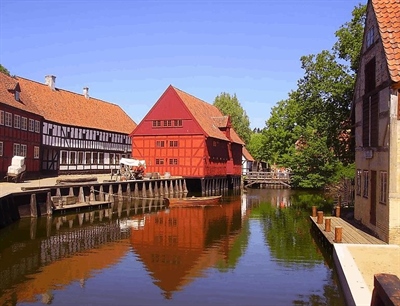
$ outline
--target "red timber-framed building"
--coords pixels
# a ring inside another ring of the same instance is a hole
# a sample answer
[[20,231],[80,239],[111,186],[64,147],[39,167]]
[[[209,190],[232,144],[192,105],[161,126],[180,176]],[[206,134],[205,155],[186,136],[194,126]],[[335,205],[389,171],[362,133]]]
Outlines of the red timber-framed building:
[[0,177],[2,178],[7,174],[8,168],[11,164],[12,157],[16,155],[21,155],[26,157],[25,162],[27,172],[34,173],[38,173],[40,169],[40,163],[41,129],[43,117],[39,115],[37,109],[30,100],[29,96],[26,92],[22,91],[19,82],[14,78],[3,73],[0,73]]
[[[34,175],[33,171],[45,175],[96,173],[109,173],[114,169],[119,168],[120,157],[131,157],[131,139],[128,135],[137,125],[118,105],[90,97],[87,87],[83,88],[83,94],[79,94],[55,87],[55,76],[50,75],[45,77],[45,83],[41,83],[20,77],[12,77],[11,80],[17,84],[22,101],[29,101],[32,114],[31,118],[35,120],[34,132],[27,139],[35,141],[34,147],[39,146],[39,156],[35,155],[37,157],[39,166],[35,163],[35,168],[27,166],[27,175]],[[14,142],[23,144],[26,137],[21,131],[12,135]],[[29,162],[30,151],[28,146],[27,156],[21,150],[20,155],[26,156]],[[1,157],[1,164],[8,164],[8,159]],[[2,81],[2,90],[11,86]],[[10,89],[8,94],[12,94],[15,90]],[[30,123],[28,123],[28,133],[30,130]],[[1,101],[2,108],[6,104]],[[12,156],[7,155],[10,160]]]
[[225,116],[214,106],[170,85],[151,109],[130,135],[132,139],[132,154],[134,158],[146,160],[146,172],[157,172],[162,175],[168,173],[173,176],[181,176],[186,179],[189,191],[200,191],[204,194],[212,193],[219,190],[240,188],[242,165],[242,148],[244,144],[232,127],[229,116]]

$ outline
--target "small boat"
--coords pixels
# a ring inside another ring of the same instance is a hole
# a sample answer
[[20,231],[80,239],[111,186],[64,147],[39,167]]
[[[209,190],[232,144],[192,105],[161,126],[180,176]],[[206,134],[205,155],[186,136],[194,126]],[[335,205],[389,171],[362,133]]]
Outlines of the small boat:
[[165,206],[170,207],[189,207],[202,206],[213,205],[217,205],[221,202],[222,195],[217,196],[194,197],[176,198],[164,198],[165,202]]

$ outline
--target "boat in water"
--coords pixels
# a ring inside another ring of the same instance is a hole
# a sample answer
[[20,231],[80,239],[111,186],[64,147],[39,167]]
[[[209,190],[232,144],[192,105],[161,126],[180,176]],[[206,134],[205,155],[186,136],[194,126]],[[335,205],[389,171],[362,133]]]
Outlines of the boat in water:
[[194,197],[174,198],[164,198],[166,208],[167,207],[193,207],[200,206],[215,205],[219,205],[221,201],[222,195],[217,196]]

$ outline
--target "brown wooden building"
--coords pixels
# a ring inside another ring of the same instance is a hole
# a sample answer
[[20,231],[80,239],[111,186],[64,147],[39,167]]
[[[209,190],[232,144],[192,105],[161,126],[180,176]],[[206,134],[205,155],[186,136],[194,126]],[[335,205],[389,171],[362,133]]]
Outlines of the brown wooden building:
[[3,73],[0,73],[0,177],[3,178],[7,173],[8,168],[11,164],[12,157],[16,155],[25,156],[26,171],[30,173],[39,173],[40,167],[41,126],[42,128],[43,117],[38,114],[38,111],[31,101],[28,94],[22,90],[18,80]]
[[360,64],[356,81],[353,105],[355,136],[356,184],[355,189],[355,218],[374,232],[385,242],[396,244],[400,244],[400,122],[400,2],[396,0],[369,0],[367,6],[367,11],[362,49],[360,55]]
[[146,160],[147,172],[157,172],[163,175],[167,173],[174,176],[182,176],[188,179],[202,179],[202,192],[206,187],[207,183],[213,184],[215,179],[223,179],[230,178],[230,183],[239,184],[242,170],[242,148],[244,144],[232,127],[229,116],[225,116],[214,106],[170,85],[163,94],[131,134],[132,142],[132,154],[134,158]]
[[[15,143],[21,143],[21,148],[27,138],[31,139],[34,147],[40,146],[39,153],[29,146],[26,154],[23,150],[19,153],[27,157],[29,162],[30,156],[34,154],[35,158],[39,160],[39,168],[35,162],[35,168],[28,167],[27,174],[32,174],[31,171],[39,171],[43,174],[57,175],[62,174],[95,173],[108,173],[113,169],[119,168],[119,161],[121,157],[131,157],[131,139],[128,135],[137,125],[118,105],[90,97],[87,87],[83,88],[83,93],[79,94],[55,87],[55,76],[49,75],[45,77],[45,82],[41,83],[20,77],[14,77],[10,80],[19,86],[14,89],[8,89],[7,93],[10,97],[19,90],[22,102],[30,102],[32,117],[14,114],[14,133],[12,137]],[[8,107],[13,106],[15,110],[23,111],[22,105],[15,102],[11,105],[0,101],[2,107]],[[28,119],[28,129],[26,133],[22,127],[22,118]],[[7,158],[1,158],[2,163],[8,164],[8,158],[16,153],[7,151]],[[3,80],[1,84],[2,92],[11,86]],[[20,128],[16,128],[16,115],[21,117]],[[34,130],[30,134],[31,128],[29,118],[34,119]]]

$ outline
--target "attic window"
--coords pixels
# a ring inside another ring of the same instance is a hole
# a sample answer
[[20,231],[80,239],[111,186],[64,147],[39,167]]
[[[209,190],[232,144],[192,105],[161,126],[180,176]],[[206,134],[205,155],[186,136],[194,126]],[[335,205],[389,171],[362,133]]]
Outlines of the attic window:
[[374,27],[371,27],[368,31],[366,37],[366,47],[369,48],[374,42]]
[[17,89],[15,92],[15,100],[19,102],[20,100],[20,93]]

